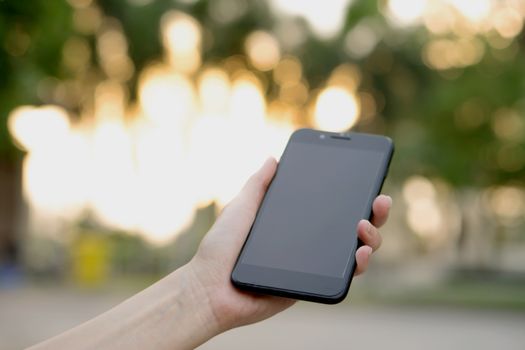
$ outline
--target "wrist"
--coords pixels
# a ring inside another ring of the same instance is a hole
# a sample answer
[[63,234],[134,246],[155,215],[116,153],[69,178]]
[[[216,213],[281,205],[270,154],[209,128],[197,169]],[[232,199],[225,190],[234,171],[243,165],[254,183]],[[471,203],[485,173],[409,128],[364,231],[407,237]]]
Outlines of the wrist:
[[210,298],[210,294],[199,279],[195,269],[191,262],[178,269],[166,278],[172,291],[175,291],[174,295],[173,302],[177,304],[179,325],[184,324],[186,333],[195,347],[205,342],[221,332],[222,328],[214,312]]
[[191,285],[192,293],[200,307],[207,322],[211,329],[213,336],[226,331],[239,325],[235,323],[239,321],[236,316],[225,290],[224,282],[219,274],[209,272],[214,270],[207,265],[206,260],[196,256],[183,268],[187,270],[187,275],[189,280],[188,285]]
[[205,291],[199,287],[190,266],[187,265],[178,269],[153,285],[125,301],[103,314],[65,333],[38,345],[35,349],[78,348],[132,349],[175,349],[179,350],[194,349],[219,333],[219,328],[213,313],[209,305]]

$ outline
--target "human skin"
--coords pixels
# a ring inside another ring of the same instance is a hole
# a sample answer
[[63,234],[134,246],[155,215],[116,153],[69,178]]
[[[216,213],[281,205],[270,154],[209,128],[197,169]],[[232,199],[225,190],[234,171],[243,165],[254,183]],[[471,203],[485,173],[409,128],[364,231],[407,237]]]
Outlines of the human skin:
[[[238,195],[227,205],[202,241],[196,254],[191,261],[151,286],[103,314],[75,328],[31,348],[35,350],[71,348],[78,349],[193,349],[215,336],[232,328],[257,322],[272,316],[292,306],[296,301],[286,298],[254,294],[238,290],[230,283],[230,274],[255,217],[258,208],[276,170],[277,162],[271,157],[248,181]],[[364,244],[356,252],[357,267],[355,275],[362,274],[367,268],[371,253],[380,247],[382,239],[377,229],[386,222],[392,202],[389,196],[381,195],[374,200],[372,224],[366,220],[360,220],[357,228],[358,236]]]

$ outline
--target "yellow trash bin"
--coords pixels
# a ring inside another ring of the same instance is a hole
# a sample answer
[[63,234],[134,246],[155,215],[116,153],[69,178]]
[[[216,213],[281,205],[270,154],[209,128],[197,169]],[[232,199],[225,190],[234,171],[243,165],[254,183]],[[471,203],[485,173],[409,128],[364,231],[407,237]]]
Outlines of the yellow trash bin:
[[72,279],[78,285],[84,287],[96,287],[102,285],[108,280],[110,272],[110,243],[108,237],[102,234],[94,232],[81,232],[74,240],[72,244]]

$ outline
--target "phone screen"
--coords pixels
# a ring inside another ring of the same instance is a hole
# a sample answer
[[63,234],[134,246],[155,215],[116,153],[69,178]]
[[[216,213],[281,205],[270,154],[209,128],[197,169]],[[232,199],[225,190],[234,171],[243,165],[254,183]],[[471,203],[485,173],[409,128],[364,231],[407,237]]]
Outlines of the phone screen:
[[384,152],[306,142],[294,142],[289,144],[281,160],[280,165],[262,204],[240,258],[242,264],[342,278],[357,246],[356,229],[359,220],[368,217],[369,202],[385,156]]

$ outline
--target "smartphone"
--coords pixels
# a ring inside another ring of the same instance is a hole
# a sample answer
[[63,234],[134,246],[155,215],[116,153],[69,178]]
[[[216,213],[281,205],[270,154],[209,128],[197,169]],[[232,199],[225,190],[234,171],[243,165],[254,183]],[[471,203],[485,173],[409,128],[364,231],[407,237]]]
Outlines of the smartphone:
[[231,281],[238,288],[254,292],[330,304],[338,303],[346,297],[356,267],[355,254],[358,247],[357,224],[362,219],[371,219],[372,202],[380,192],[393,154],[393,141],[387,137],[360,133],[333,133],[301,128],[293,133],[279,162],[276,173],[268,188],[231,275]]

